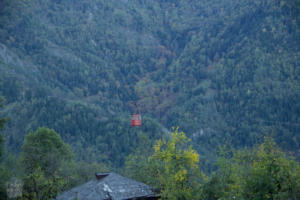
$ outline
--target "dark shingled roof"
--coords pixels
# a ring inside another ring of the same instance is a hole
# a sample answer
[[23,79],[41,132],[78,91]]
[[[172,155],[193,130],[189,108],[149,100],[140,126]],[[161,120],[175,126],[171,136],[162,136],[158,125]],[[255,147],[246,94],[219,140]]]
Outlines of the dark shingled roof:
[[96,178],[86,183],[76,187],[70,190],[65,192],[56,198],[58,200],[73,200],[77,198],[79,200],[120,200],[138,198],[143,198],[152,197],[154,198],[158,196],[152,192],[152,188],[145,184],[122,176],[113,172],[109,173],[97,173]]

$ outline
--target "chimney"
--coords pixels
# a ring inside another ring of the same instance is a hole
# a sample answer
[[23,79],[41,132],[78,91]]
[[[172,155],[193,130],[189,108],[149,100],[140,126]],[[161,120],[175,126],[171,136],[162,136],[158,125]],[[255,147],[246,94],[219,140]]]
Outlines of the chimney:
[[95,173],[96,179],[99,180],[103,179],[104,178],[110,174],[108,173]]

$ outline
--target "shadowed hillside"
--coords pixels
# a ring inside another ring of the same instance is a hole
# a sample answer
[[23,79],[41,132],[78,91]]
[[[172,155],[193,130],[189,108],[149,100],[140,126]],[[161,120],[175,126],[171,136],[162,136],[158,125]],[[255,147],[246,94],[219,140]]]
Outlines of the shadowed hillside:
[[[214,151],[219,144],[233,145],[237,147],[250,146],[261,141],[264,135],[272,135],[283,149],[294,152],[298,157],[300,150],[300,70],[299,66],[300,58],[300,5],[298,0],[236,1],[232,0],[190,1],[150,1],[142,0],[124,1],[85,0],[87,1],[59,0],[1,0],[0,5],[0,86],[1,94],[6,97],[5,114],[11,117],[5,130],[6,141],[9,149],[18,152],[25,136],[29,131],[44,126],[55,129],[73,147],[78,159],[88,161],[105,161],[117,167],[123,165],[124,157],[142,145],[152,146],[153,142],[168,131],[163,131],[163,127],[179,126],[192,138],[195,148],[205,156]],[[130,101],[138,101],[143,115],[143,127],[135,129],[129,126]]]

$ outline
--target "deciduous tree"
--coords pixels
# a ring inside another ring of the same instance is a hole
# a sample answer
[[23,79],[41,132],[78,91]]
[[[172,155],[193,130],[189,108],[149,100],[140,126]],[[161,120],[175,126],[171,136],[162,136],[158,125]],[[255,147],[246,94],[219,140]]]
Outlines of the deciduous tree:
[[25,170],[27,174],[34,172],[38,168],[40,167],[47,177],[57,172],[64,162],[69,162],[73,160],[73,154],[69,145],[63,142],[61,138],[54,130],[46,128],[40,128],[34,132],[30,132],[26,137],[22,149],[23,151],[21,156],[21,160],[24,166]]
[[225,157],[225,153],[219,158],[218,165],[219,169],[213,174],[208,182],[204,185],[203,199],[226,199],[263,200],[271,200],[300,199],[300,167],[299,162],[288,156],[276,146],[275,142],[271,138],[266,138],[265,142],[252,148],[229,152]]
[[154,147],[155,151],[153,155],[149,159],[151,166],[150,171],[155,178],[157,183],[156,187],[160,188],[162,198],[169,199],[183,199],[197,199],[200,193],[200,184],[204,177],[199,168],[199,155],[192,147],[189,143],[190,141],[183,132],[179,132],[177,127],[171,134],[171,138],[168,140],[159,140]]

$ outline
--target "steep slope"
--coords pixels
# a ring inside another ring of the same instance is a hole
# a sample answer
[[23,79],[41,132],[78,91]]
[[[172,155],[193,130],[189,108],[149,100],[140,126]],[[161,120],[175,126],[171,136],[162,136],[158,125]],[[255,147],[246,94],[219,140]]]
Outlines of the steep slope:
[[[138,130],[130,128],[128,101],[134,100],[134,90],[131,86],[139,76],[146,64],[151,65],[151,61],[146,61],[155,50],[155,39],[150,35],[124,26],[119,26],[118,18],[111,19],[111,15],[120,10],[118,2],[113,3],[102,1],[86,3],[33,1],[29,2],[15,1],[4,1],[1,10],[2,30],[1,47],[1,88],[3,95],[7,97],[6,113],[12,116],[6,131],[7,142],[11,149],[18,150],[23,142],[24,135],[40,126],[45,126],[53,128],[62,135],[65,140],[72,144],[79,158],[88,161],[97,160],[111,162],[116,166],[121,165],[126,155],[143,141],[151,145],[154,140],[162,135],[160,125],[150,118],[144,117],[144,126]],[[126,48],[126,43],[131,44],[130,48]],[[85,6],[92,7],[85,11]],[[138,45],[142,39],[144,44]],[[12,19],[8,20],[11,15]]]
[[[299,72],[299,3],[282,1],[245,1],[241,2],[229,1],[216,2],[212,1],[205,4],[204,2],[191,4],[194,8],[194,12],[188,12],[193,9],[184,8],[184,2],[179,7],[188,10],[185,14],[182,10],[182,16],[187,15],[186,19],[193,19],[193,14],[200,20],[182,30],[177,30],[184,36],[185,46],[178,56],[167,68],[147,77],[140,83],[149,88],[153,88],[153,93],[143,93],[144,88],[139,89],[143,100],[147,100],[147,105],[153,105],[149,110],[156,110],[156,115],[160,117],[167,126],[178,125],[185,129],[196,142],[202,146],[206,144],[214,148],[221,143],[232,144],[236,146],[253,145],[262,139],[264,135],[269,134],[276,138],[283,147],[292,151],[299,148],[299,111],[300,107],[299,100],[300,89]],[[165,75],[162,81],[157,81],[161,74]],[[156,104],[157,100],[161,102],[158,107]],[[163,112],[163,116],[158,115]]]
[[[84,1],[34,0],[30,1],[4,0],[0,4],[0,88],[7,101],[5,113],[11,116],[6,133],[7,142],[11,149],[18,151],[26,134],[40,126],[52,127],[63,136],[64,140],[72,144],[79,158],[89,161],[98,160],[109,162],[116,166],[122,165],[125,156],[141,144],[151,145],[154,140],[164,134],[160,124],[168,128],[172,126],[180,126],[193,140],[198,150],[204,154],[214,151],[219,144],[231,144],[237,146],[252,145],[261,139],[265,134],[271,134],[288,150],[299,151],[300,147],[299,131],[300,117],[299,46],[300,42],[299,25],[299,2],[282,0],[254,1],[215,0],[209,1],[118,1],[90,0]],[[130,101],[139,101],[142,111],[147,116],[143,128],[139,129],[129,128]]]

